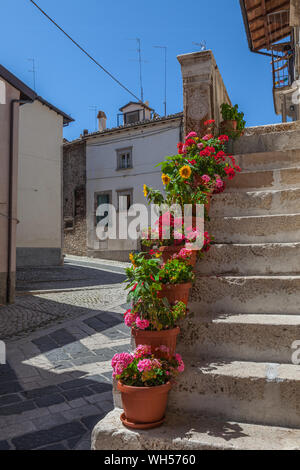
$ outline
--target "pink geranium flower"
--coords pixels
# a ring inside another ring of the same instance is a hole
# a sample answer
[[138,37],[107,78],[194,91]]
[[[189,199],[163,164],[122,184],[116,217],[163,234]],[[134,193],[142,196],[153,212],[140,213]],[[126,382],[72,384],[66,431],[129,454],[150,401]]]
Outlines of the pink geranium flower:
[[138,315],[135,321],[136,325],[139,329],[144,330],[149,327],[150,324],[148,320],[142,320]]

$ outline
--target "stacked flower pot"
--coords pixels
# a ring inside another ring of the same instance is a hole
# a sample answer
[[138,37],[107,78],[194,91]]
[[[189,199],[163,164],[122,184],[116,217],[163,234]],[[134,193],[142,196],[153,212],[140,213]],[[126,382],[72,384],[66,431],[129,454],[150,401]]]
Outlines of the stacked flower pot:
[[155,226],[144,230],[142,244],[146,251],[130,255],[132,266],[127,269],[127,281],[128,297],[131,307],[124,315],[125,324],[131,329],[136,348],[131,354],[127,353],[116,354],[112,360],[113,377],[118,380],[118,388],[121,394],[124,411],[120,418],[125,426],[136,429],[147,429],[159,426],[163,423],[167,404],[168,394],[178,374],[184,372],[184,364],[180,355],[176,353],[176,345],[180,329],[178,325],[189,313],[187,308],[190,290],[194,281],[194,271],[197,259],[201,259],[210,248],[213,238],[206,232],[202,233],[197,223],[194,210],[187,222],[172,209],[165,210],[166,207],[178,206],[183,210],[187,204],[194,209],[198,205],[204,205],[204,220],[209,220],[210,201],[213,194],[225,190],[225,178],[232,179],[240,169],[236,164],[233,157],[226,155],[224,150],[228,139],[227,135],[215,136],[214,121],[207,121],[207,135],[200,137],[192,131],[183,142],[178,144],[178,155],[168,157],[161,165],[163,182],[165,186],[164,194],[144,185],[144,194],[149,204],[159,205],[162,209]]

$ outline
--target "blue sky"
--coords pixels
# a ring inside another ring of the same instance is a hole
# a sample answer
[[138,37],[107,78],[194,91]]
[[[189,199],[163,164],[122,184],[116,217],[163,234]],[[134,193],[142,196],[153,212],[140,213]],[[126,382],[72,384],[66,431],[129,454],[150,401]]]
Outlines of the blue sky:
[[[168,46],[168,114],[182,111],[182,85],[180,68],[176,55],[198,50],[193,43],[206,39],[207,47],[213,51],[232,102],[237,103],[245,113],[247,125],[258,125],[279,122],[281,117],[275,115],[273,107],[270,58],[251,53],[248,47],[238,0],[145,0],[37,0],[38,4],[101,63],[133,92],[139,95],[139,76],[138,63],[131,59],[137,59],[136,43],[132,38],[140,37],[142,42],[143,65],[144,96],[159,114],[163,114],[164,88],[164,64],[162,51],[153,48],[154,44]],[[1,52],[1,63],[33,88],[33,78],[30,72],[31,65],[27,58],[35,58],[37,70],[37,92],[47,100],[71,115],[77,121],[64,131],[68,140],[78,137],[85,127],[92,131],[95,127],[94,112],[89,108],[95,105],[107,113],[109,127],[115,126],[119,108],[131,100],[130,96],[101,71],[65,37],[27,0],[1,0],[1,26],[0,30]]]

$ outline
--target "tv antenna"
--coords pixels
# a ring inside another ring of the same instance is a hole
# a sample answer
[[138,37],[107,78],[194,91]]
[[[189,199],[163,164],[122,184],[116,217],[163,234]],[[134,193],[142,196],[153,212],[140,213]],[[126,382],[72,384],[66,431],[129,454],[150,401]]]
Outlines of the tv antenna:
[[164,116],[167,116],[167,46],[161,46],[157,45],[159,46],[153,46],[154,48],[158,48],[163,50],[164,51],[165,67],[165,90],[164,107]]
[[99,106],[97,105],[93,105],[89,106],[89,111],[94,113],[94,127],[96,132],[97,130],[97,117]]
[[[140,83],[141,97],[141,101],[144,102],[143,82],[142,75],[142,64],[143,62],[146,63],[146,61],[142,60],[141,41],[141,39],[139,38],[134,38],[136,39],[129,39],[137,42],[137,49],[138,55],[139,69]],[[130,59],[134,61],[136,60]]]
[[197,42],[193,42],[193,44],[200,48],[200,51],[204,51],[207,50],[206,41],[204,40],[198,43]]
[[36,90],[36,74],[35,59],[33,58],[28,58],[28,61],[32,63],[32,69],[28,71],[33,74],[33,88],[35,92]]

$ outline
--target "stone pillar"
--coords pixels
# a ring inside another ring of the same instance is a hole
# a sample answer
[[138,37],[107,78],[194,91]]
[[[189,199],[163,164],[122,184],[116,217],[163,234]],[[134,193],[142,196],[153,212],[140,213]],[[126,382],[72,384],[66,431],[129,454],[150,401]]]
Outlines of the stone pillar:
[[184,121],[185,136],[189,131],[195,131],[202,136],[205,129],[204,122],[210,119],[215,119],[218,127],[221,121],[220,107],[223,102],[231,104],[229,97],[214,57],[211,50],[179,55],[177,58],[181,65],[183,81]]

